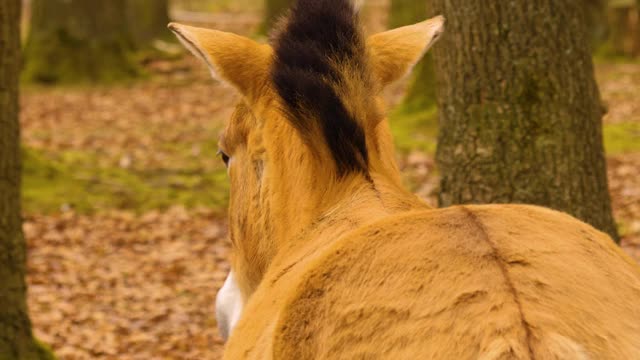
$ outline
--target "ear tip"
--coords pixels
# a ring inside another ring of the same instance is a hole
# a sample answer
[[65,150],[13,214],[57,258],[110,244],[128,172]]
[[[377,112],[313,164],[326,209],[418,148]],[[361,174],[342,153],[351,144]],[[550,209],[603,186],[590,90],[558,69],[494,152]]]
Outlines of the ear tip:
[[439,26],[444,26],[444,25],[446,22],[446,18],[442,15],[437,15],[430,20],[434,25]]
[[170,22],[167,26],[167,28],[173,32],[177,32],[179,29],[179,24],[174,22]]
[[167,26],[168,29],[176,34],[181,34],[186,33],[191,31],[188,30],[192,29],[192,27],[182,24],[174,22],[170,22]]
[[438,15],[424,22],[424,23],[434,39],[432,40],[437,40],[440,36],[445,30],[445,26],[446,20],[443,15]]

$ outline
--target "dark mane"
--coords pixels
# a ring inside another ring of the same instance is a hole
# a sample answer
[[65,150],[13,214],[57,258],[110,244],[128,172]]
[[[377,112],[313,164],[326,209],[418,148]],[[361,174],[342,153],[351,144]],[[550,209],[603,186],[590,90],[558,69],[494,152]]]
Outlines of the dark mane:
[[346,71],[363,70],[365,61],[364,41],[359,28],[358,16],[349,0],[298,0],[293,6],[285,23],[275,38],[275,59],[272,71],[272,79],[278,93],[284,101],[287,117],[294,127],[306,138],[314,136],[314,132],[320,130],[336,164],[339,177],[354,172],[368,174],[368,156],[364,129],[348,110],[346,99],[342,99],[335,88],[343,86],[348,81]]

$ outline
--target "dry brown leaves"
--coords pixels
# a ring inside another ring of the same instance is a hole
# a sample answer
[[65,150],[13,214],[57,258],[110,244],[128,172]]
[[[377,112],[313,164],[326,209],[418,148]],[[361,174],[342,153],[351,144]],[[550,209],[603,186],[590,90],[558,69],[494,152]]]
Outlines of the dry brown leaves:
[[[216,142],[220,127],[233,109],[233,104],[237,99],[232,90],[208,80],[205,70],[191,58],[186,58],[183,72],[174,65],[170,76],[185,77],[184,81],[143,82],[127,87],[90,87],[58,89],[28,89],[22,94],[21,122],[24,142],[31,147],[51,152],[74,151],[91,152],[107,166],[131,167],[140,169],[169,168],[174,164],[178,166],[191,159],[186,155],[201,156],[203,144]],[[187,151],[176,151],[176,146],[191,146]],[[214,153],[205,155],[210,159],[214,159]]]
[[640,91],[640,65],[631,63],[629,64],[601,64],[597,66],[596,74],[599,81],[600,90],[607,108],[607,113],[604,120],[608,123],[633,122],[640,122],[640,101],[638,101],[638,91]]
[[62,359],[219,359],[222,341],[217,335],[214,313],[214,297],[228,270],[226,262],[227,250],[225,224],[205,210],[188,212],[181,208],[173,208],[164,213],[152,212],[139,217],[125,212],[114,212],[90,217],[67,213],[54,216],[27,216],[24,227],[29,247],[29,304],[36,335],[43,341],[52,345],[57,355]]
[[633,153],[608,158],[608,171],[609,185],[614,215],[617,221],[623,225],[622,229],[624,233],[622,240],[622,248],[639,261],[640,261],[640,153]]

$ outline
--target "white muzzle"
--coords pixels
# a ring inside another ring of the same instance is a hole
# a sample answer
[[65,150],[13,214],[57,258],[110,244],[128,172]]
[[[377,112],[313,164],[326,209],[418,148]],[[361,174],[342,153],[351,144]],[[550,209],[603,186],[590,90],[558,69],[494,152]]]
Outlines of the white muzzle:
[[228,275],[222,287],[217,294],[216,299],[216,318],[220,334],[225,341],[229,338],[231,332],[239,320],[243,309],[243,302],[240,290],[234,278],[233,270],[231,270]]

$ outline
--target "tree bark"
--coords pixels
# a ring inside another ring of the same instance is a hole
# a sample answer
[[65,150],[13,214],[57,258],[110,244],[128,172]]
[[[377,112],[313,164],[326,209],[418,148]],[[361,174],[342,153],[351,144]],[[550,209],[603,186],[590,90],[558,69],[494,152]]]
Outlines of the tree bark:
[[77,82],[109,82],[137,76],[137,67],[130,54],[134,47],[132,36],[128,30],[126,0],[33,0],[31,26],[25,51],[26,63],[24,74],[26,80],[44,83]]
[[264,19],[260,31],[261,33],[266,34],[270,31],[281,16],[288,10],[292,3],[292,0],[265,0]]
[[[428,53],[416,66],[413,72],[414,76],[408,89],[404,101],[403,107],[409,111],[419,111],[427,109],[436,105],[436,95],[435,91],[436,87],[432,56]],[[389,19],[389,28],[394,28],[411,24],[426,20],[427,16],[427,4],[422,0],[391,0],[391,15]]]
[[169,5],[168,0],[128,0],[128,11],[127,13],[129,28],[132,34],[133,40],[136,48],[141,49],[147,48],[151,46],[153,41],[159,39],[163,39],[167,40],[173,38],[167,28],[168,23],[170,22],[169,15]]
[[434,51],[439,87],[438,98],[440,130],[436,159],[442,175],[438,200],[441,206],[470,203],[525,203],[542,205],[567,212],[618,239],[608,191],[601,122],[603,111],[598,88],[595,81],[584,12],[580,0],[560,1],[525,0],[480,2],[461,0],[432,0],[432,12],[445,14],[447,21],[447,32]]
[[0,0],[0,360],[27,359],[38,359],[43,358],[40,347],[32,336],[31,325],[27,310],[25,274],[26,270],[26,248],[22,231],[20,201],[20,173],[21,169],[19,143],[18,100],[18,77],[20,66],[20,33],[19,29],[20,11],[20,0]]

